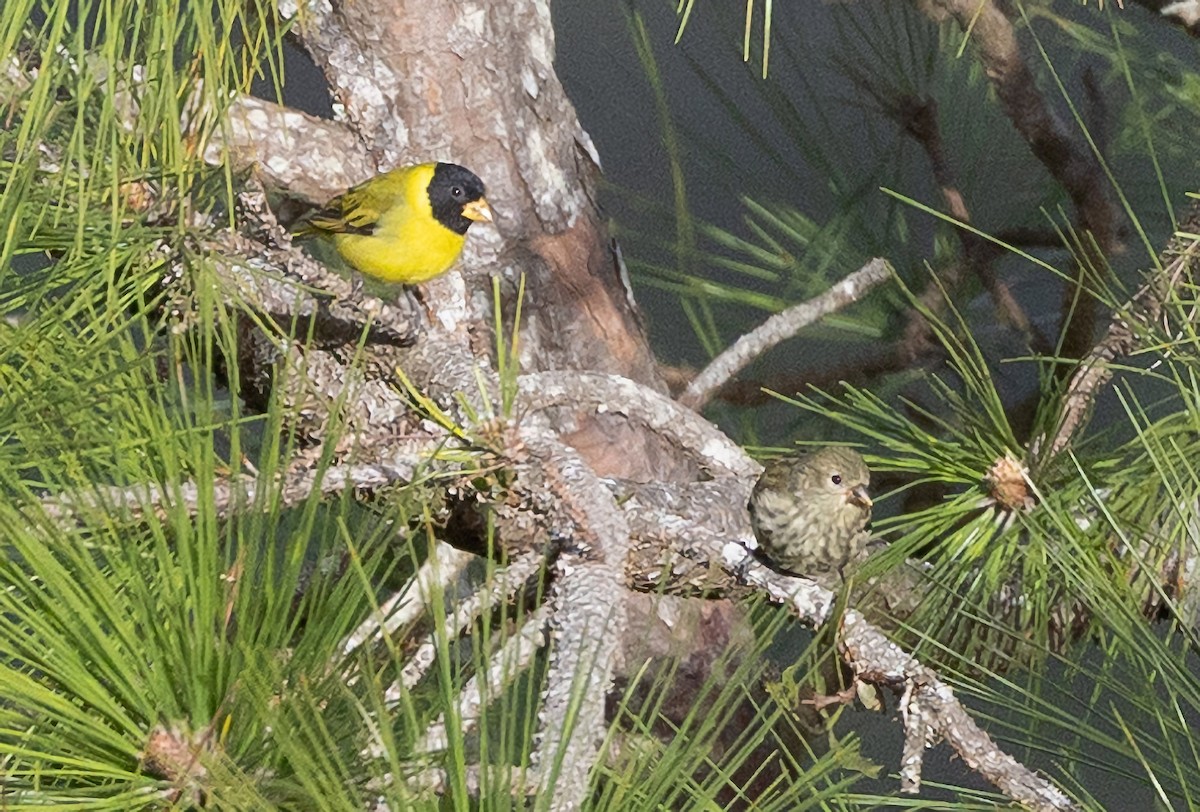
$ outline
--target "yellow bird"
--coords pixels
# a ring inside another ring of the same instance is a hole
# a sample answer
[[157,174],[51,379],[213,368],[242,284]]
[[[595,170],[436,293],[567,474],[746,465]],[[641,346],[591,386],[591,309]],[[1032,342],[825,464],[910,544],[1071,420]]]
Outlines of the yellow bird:
[[331,238],[339,254],[357,271],[388,283],[421,284],[447,271],[460,256],[469,227],[476,221],[493,222],[493,214],[486,200],[484,183],[473,173],[460,165],[437,162],[398,168],[353,187],[298,224],[293,232],[298,236],[318,234]]

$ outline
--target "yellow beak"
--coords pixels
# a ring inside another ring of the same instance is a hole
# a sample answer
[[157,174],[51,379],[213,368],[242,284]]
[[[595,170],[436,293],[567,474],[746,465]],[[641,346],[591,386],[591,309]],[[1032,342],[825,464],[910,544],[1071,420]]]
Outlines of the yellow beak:
[[870,508],[874,505],[864,486],[859,485],[848,492],[848,501],[864,508]]
[[484,197],[468,203],[463,207],[462,212],[463,216],[473,221],[479,222],[482,221],[490,223],[494,221],[493,213],[488,203]]

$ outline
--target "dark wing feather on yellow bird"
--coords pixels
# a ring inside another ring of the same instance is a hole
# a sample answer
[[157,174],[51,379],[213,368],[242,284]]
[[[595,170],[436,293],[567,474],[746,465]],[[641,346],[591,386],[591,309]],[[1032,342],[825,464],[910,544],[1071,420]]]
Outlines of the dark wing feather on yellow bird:
[[296,236],[321,235],[331,239],[341,257],[360,273],[391,283],[418,284],[448,271],[461,254],[467,231],[473,222],[493,222],[493,214],[486,200],[484,183],[472,172],[459,165],[438,162],[405,167],[387,172],[348,190],[302,221],[294,231]]

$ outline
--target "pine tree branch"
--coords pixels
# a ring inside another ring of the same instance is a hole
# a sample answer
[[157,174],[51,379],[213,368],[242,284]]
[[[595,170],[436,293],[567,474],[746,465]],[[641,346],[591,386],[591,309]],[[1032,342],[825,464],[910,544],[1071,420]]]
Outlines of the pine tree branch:
[[756,478],[762,467],[747,458],[743,450],[713,425],[681,404],[672,401],[659,392],[620,376],[561,370],[522,376],[520,382],[523,406],[530,411],[544,411],[559,406],[569,406],[622,417],[645,430],[666,438],[674,446],[684,451],[704,468],[716,474]]
[[[950,214],[958,223],[971,224],[970,210],[947,157],[938,118],[938,109],[936,100],[905,96],[886,108],[894,118],[921,147],[929,160],[932,174]],[[955,232],[962,246],[964,263],[968,270],[978,278],[1002,317],[1023,334],[1029,345],[1039,350],[1049,350],[1034,329],[1030,321],[1006,284],[997,276],[993,267],[994,253],[985,239],[970,229],[956,228]],[[886,104],[887,100],[881,98],[879,102]]]
[[64,531],[87,524],[91,518],[100,515],[136,522],[150,515],[164,517],[169,509],[181,509],[195,515],[203,505],[211,504],[218,519],[253,510],[260,494],[268,491],[281,507],[292,507],[303,503],[318,493],[327,497],[347,491],[369,492],[412,481],[416,470],[427,470],[433,454],[444,445],[436,441],[418,440],[396,445],[369,463],[307,467],[281,474],[273,482],[264,483],[252,475],[238,474],[205,482],[187,481],[162,485],[147,482],[126,486],[95,485],[90,491],[64,492],[41,500],[40,510],[51,525]]
[[552,810],[580,809],[589,793],[591,772],[599,757],[607,726],[604,712],[627,623],[623,586],[623,568],[629,545],[629,528],[611,495],[578,454],[543,432],[524,430],[520,436],[531,458],[540,464],[548,493],[557,497],[563,518],[569,520],[554,567],[550,591],[552,648],[543,702],[539,712],[540,727],[531,763],[543,773],[543,790],[553,792],[547,807]]
[[1161,270],[1150,272],[1148,280],[1123,307],[1113,314],[1104,336],[1080,363],[1068,383],[1056,429],[1050,438],[1038,437],[1031,445],[1032,457],[1050,459],[1060,454],[1086,424],[1099,394],[1113,376],[1112,364],[1118,359],[1133,354],[1159,322],[1165,303],[1200,277],[1200,203],[1194,202],[1157,263]]
[[313,339],[353,346],[366,329],[369,340],[375,343],[396,346],[412,344],[419,331],[419,315],[410,307],[408,297],[400,297],[398,304],[363,294],[352,280],[335,273],[302,251],[279,225],[267,204],[265,192],[259,184],[251,180],[238,196],[239,214],[255,224],[254,233],[249,235],[226,230],[217,232],[204,247],[214,269],[222,281],[225,297],[248,304],[271,319],[279,333],[288,334],[289,324],[314,320]]
[[822,294],[772,316],[757,328],[742,336],[695,377],[678,399],[680,404],[699,412],[713,395],[717,391],[739,372],[769,349],[794,336],[803,328],[861,298],[885,281],[894,271],[885,259],[875,258]]
[[[556,807],[573,808],[585,792],[605,727],[603,709],[622,635],[622,607],[623,569],[635,529],[659,522],[661,534],[672,537],[691,556],[708,556],[750,586],[786,602],[798,616],[816,627],[828,621],[835,596],[812,583],[776,574],[757,563],[744,545],[749,534],[745,521],[734,537],[711,530],[706,509],[723,491],[727,499],[743,500],[751,478],[726,477],[709,484],[714,493],[694,499],[686,494],[690,484],[663,498],[664,486],[638,491],[626,502],[632,521],[619,509],[609,490],[574,453],[541,429],[518,429],[523,452],[514,455],[521,495],[513,504],[496,506],[498,526],[508,543],[521,544],[516,534],[528,531],[530,514],[545,517],[534,524],[559,546],[548,609],[555,645],[542,715],[536,763],[543,781],[554,781]],[[969,764],[1014,799],[1038,809],[1072,809],[1070,803],[1048,783],[1001,752],[975,724],[935,673],[921,666],[854,611],[845,617],[842,648],[861,679],[884,686],[913,686],[906,708],[914,717],[910,729],[948,740]],[[320,480],[307,470],[285,487],[287,503],[299,502],[318,489],[327,494],[348,487],[384,486],[410,476],[420,457],[393,466],[367,465],[331,466]],[[117,503],[139,509],[154,503],[158,490],[152,489],[116,489],[91,504],[110,508]],[[240,479],[215,486],[222,510],[252,504],[256,485]],[[624,408],[635,420],[661,414],[657,407],[642,415],[639,403],[680,408],[652,390],[644,389],[639,398],[625,398]],[[919,787],[919,764],[911,759],[918,745],[909,741],[906,787]],[[591,376],[589,389],[625,389],[633,384],[616,385],[606,376]],[[57,500],[69,508],[56,517],[80,516],[77,500]],[[673,518],[646,503],[666,503],[684,515]],[[749,461],[732,468],[751,470]],[[561,753],[561,770],[553,769]]]
[[1076,268],[1075,281],[1064,293],[1062,354],[1074,358],[1082,357],[1092,341],[1095,307],[1083,293],[1087,276],[1097,272],[1120,245],[1118,210],[1110,194],[1108,181],[1097,158],[1083,141],[1073,136],[1042,97],[1032,72],[1027,64],[1011,20],[994,0],[922,0],[916,5],[936,20],[946,15],[954,19],[970,39],[1004,110],[1035,156],[1072,199],[1082,231],[1080,262]]
[[[998,787],[1007,797],[1034,810],[1075,810],[1080,808],[1055,785],[1003,752],[989,735],[979,727],[940,677],[890,640],[858,612],[850,608],[841,619],[840,645],[844,658],[859,679],[878,686],[905,692],[906,738],[902,770],[904,792],[919,791],[921,759],[918,754],[937,740],[945,740],[971,768]],[[749,584],[765,591],[773,600],[786,604],[800,619],[816,629],[830,621],[837,596],[811,581],[779,574],[758,563],[745,548],[733,541],[711,553],[722,558],[726,567],[738,573]]]
[[[454,715],[461,724],[460,734],[468,734],[476,729],[481,718],[481,711],[486,701],[497,697],[533,664],[537,652],[547,644],[547,628],[550,615],[550,603],[540,606],[527,616],[520,629],[511,634],[503,645],[490,659],[486,673],[473,675],[460,693]],[[414,747],[416,753],[434,752],[447,748],[449,741],[446,716],[443,712],[427,730]]]
[[402,694],[411,692],[420,682],[436,660],[439,644],[438,636],[451,641],[456,640],[469,631],[486,610],[507,602],[539,572],[543,564],[543,556],[533,553],[526,553],[516,557],[505,567],[498,569],[487,585],[462,599],[455,602],[440,631],[432,631],[421,640],[402,668],[399,681],[385,691],[385,702],[390,705],[399,701]]
[[340,648],[346,658],[363,646],[383,636],[394,634],[397,630],[413,624],[427,613],[426,597],[436,590],[447,592],[451,584],[462,576],[469,564],[476,560],[477,556],[457,549],[439,540],[434,544],[429,556],[421,565],[411,580],[381,605],[347,637]]
[[211,165],[248,169],[253,167],[269,187],[284,190],[313,203],[322,203],[346,189],[379,173],[382,169],[363,151],[357,135],[344,123],[318,118],[279,104],[248,95],[239,95],[231,99],[225,113],[224,125],[207,142],[203,157]]

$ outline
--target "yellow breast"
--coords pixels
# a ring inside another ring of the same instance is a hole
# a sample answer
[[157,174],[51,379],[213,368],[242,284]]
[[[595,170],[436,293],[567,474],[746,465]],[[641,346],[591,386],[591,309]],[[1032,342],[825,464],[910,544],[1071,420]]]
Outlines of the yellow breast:
[[390,282],[414,284],[429,280],[448,270],[459,257],[466,239],[443,227],[430,218],[429,222],[387,222],[396,218],[384,217],[375,234],[368,236],[345,234],[335,235],[335,243],[338,251],[351,265],[363,273]]

